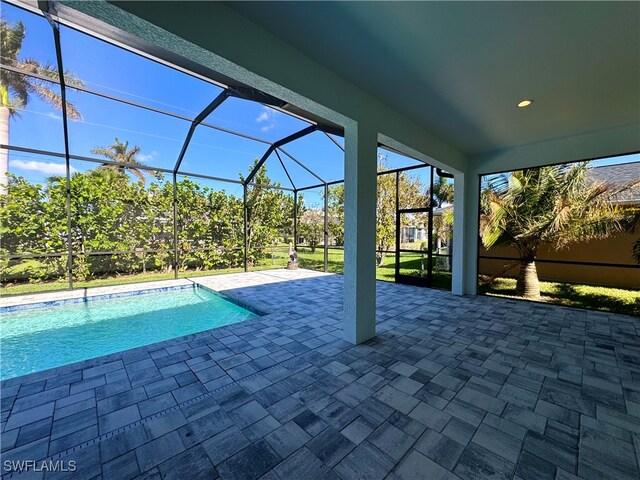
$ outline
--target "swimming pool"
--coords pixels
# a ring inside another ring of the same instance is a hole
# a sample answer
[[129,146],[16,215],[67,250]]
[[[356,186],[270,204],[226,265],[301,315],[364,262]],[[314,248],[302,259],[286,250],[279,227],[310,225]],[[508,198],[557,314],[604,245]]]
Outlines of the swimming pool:
[[243,321],[256,315],[225,299],[219,294],[197,286],[185,288],[175,288],[115,296],[82,299],[51,306],[37,306],[19,310],[5,309],[0,320],[0,376],[1,380],[162,341]]

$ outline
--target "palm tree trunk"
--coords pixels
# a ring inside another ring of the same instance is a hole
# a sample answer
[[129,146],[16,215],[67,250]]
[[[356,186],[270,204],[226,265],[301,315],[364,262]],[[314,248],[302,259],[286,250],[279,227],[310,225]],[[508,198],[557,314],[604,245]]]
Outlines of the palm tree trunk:
[[[10,112],[8,108],[0,105],[0,144],[7,145],[9,144],[9,120]],[[0,194],[5,193],[8,185],[8,150],[4,149],[0,149]]]
[[539,300],[540,298],[540,289],[536,266],[534,260],[521,260],[520,269],[516,286],[516,294],[525,298]]

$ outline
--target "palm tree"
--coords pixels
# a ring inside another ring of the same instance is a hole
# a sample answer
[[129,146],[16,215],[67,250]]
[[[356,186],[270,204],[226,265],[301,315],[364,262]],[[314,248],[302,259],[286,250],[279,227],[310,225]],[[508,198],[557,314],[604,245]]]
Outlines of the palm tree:
[[453,208],[454,194],[454,185],[446,177],[438,176],[434,182],[433,187],[433,207],[441,210],[441,215],[434,215],[433,220],[435,239],[436,243],[438,239],[449,241],[451,237],[453,228],[454,214]]
[[438,176],[434,183],[433,188],[433,193],[434,207],[441,208],[449,204],[453,204],[454,194],[454,187],[453,183],[450,183],[446,177]]
[[540,290],[535,261],[539,247],[546,243],[557,249],[567,247],[570,243],[606,238],[628,228],[634,212],[618,207],[614,202],[616,195],[640,185],[640,179],[621,187],[613,187],[605,184],[585,181],[590,162],[582,162],[577,164],[552,166],[514,171],[492,179],[483,191],[480,230],[482,242],[486,248],[501,245],[513,246],[518,252],[520,259],[520,271],[517,279],[516,294],[531,299],[540,299]]
[[[62,97],[50,88],[50,82],[23,74],[0,68],[0,144],[9,145],[9,118],[19,116],[19,110],[27,105],[31,96],[37,96],[58,110],[62,109]],[[34,59],[18,59],[26,33],[25,27],[20,21],[13,25],[4,20],[0,20],[0,49],[3,64],[22,70],[26,73],[38,75],[49,79],[53,82],[60,82],[57,68],[49,64],[44,64]],[[8,170],[8,151],[0,148],[0,193],[5,192],[8,182],[7,176]],[[67,116],[76,121],[81,118],[80,114],[73,104],[66,102]],[[82,82],[70,72],[64,72],[66,84],[73,86],[82,86]]]
[[[640,228],[640,209],[639,207],[629,222],[629,229],[628,227],[629,232],[634,232],[635,230]],[[632,246],[632,255],[636,262],[640,265],[640,236]]]
[[159,179],[162,178],[160,172],[148,170],[140,167],[144,167],[144,163],[140,162],[136,158],[140,151],[140,147],[136,145],[129,149],[129,141],[121,142],[116,137],[114,143],[107,147],[98,147],[91,150],[93,154],[101,155],[116,163],[105,163],[100,168],[113,170],[123,173],[127,172],[133,175],[144,185],[145,183],[145,174],[152,176]]

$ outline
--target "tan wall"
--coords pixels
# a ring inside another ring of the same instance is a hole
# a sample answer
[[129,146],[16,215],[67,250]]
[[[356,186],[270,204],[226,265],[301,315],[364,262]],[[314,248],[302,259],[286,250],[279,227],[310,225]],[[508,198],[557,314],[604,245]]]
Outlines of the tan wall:
[[[538,259],[625,264],[636,264],[631,252],[633,242],[639,238],[639,232],[622,234],[605,240],[598,240],[573,244],[566,249],[557,251],[548,246],[544,246],[539,250]],[[599,267],[584,265],[571,265],[536,262],[540,280],[557,281],[640,289],[640,268]],[[479,263],[479,274],[492,275],[500,271],[509,261],[485,259],[480,258]],[[491,256],[518,257],[516,249],[506,247],[494,247],[488,251],[480,244],[479,256]],[[505,276],[517,276],[517,266],[508,272]]]

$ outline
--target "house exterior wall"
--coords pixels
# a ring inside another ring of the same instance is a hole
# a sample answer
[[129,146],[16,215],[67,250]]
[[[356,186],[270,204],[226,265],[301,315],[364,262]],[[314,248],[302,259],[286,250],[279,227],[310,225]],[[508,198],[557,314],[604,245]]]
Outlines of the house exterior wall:
[[402,227],[401,234],[401,243],[412,243],[418,241],[423,241],[427,239],[427,233],[424,227],[406,226]]
[[[577,283],[616,287],[640,289],[640,268],[603,267],[599,266],[558,264],[541,262],[537,262],[538,275],[541,280]],[[569,248],[557,251],[547,244],[539,250],[538,258],[552,260],[622,264],[636,265],[631,252],[633,242],[639,237],[639,232],[622,234],[608,239],[572,244]],[[493,275],[498,273],[509,261],[479,258],[479,273],[485,275]],[[518,257],[517,252],[514,248],[506,247],[496,247],[487,251],[480,243],[479,250],[479,256],[498,257]],[[518,273],[516,266],[504,276],[514,276]]]

